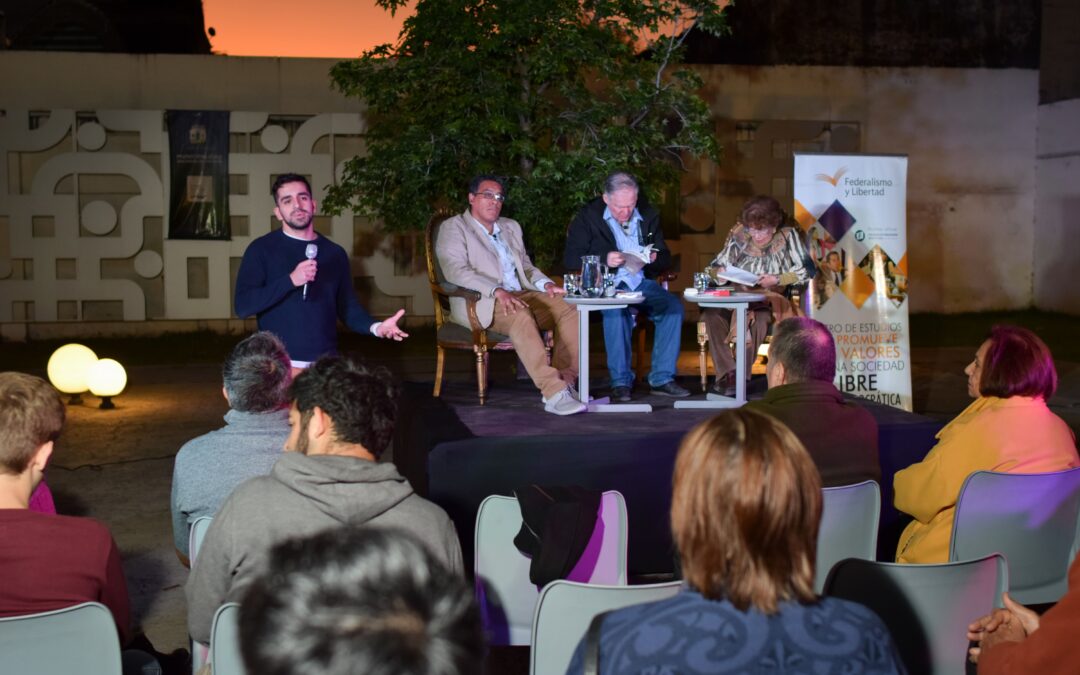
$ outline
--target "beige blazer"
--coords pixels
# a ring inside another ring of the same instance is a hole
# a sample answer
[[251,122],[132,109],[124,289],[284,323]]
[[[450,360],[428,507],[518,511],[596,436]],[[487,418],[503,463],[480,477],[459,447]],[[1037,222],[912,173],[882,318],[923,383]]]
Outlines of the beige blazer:
[[[482,326],[489,327],[493,319],[494,305],[493,291],[502,285],[501,268],[497,248],[467,210],[443,222],[438,228],[435,245],[435,251],[444,281],[477,291],[483,296],[477,304],[477,314]],[[523,289],[541,291],[550,279],[534,266],[525,251],[520,225],[515,220],[500,218],[497,223],[501,231],[500,236],[513,254],[518,280]],[[469,328],[465,299],[451,297],[451,318],[455,322]]]

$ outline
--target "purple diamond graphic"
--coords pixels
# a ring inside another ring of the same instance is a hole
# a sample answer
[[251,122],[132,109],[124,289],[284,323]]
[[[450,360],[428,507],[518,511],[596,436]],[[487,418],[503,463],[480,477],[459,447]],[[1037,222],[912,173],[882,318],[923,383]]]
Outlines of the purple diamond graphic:
[[818,219],[824,229],[837,241],[841,240],[844,235],[854,224],[856,221],[852,215],[848,212],[838,200],[835,200]]

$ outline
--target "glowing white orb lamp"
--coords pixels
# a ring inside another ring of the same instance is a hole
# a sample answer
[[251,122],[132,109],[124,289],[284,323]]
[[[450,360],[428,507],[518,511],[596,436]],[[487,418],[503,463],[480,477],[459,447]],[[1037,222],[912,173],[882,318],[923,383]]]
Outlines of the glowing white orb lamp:
[[98,360],[97,355],[89,348],[81,344],[71,343],[59,347],[50,357],[47,366],[47,375],[53,386],[62,393],[70,395],[69,405],[81,404],[82,400],[80,394],[88,390],[87,376],[90,369]]
[[119,395],[124,389],[127,383],[127,374],[122,365],[114,359],[106,358],[98,360],[90,369],[87,378],[89,389],[92,394],[102,398],[99,409],[112,409],[116,407],[112,401],[112,397]]

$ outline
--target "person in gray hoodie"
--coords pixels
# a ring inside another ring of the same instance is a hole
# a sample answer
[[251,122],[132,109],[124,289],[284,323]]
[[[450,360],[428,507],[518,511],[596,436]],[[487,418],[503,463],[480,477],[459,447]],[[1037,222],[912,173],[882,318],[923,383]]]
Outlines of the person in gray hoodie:
[[266,566],[269,550],[275,543],[345,524],[367,524],[400,528],[418,537],[443,564],[456,574],[463,575],[461,547],[453,523],[442,509],[417,495],[393,465],[377,463],[392,437],[396,410],[396,389],[387,370],[367,368],[343,356],[324,357],[295,378],[291,389],[290,432],[283,454],[268,476],[256,477],[238,486],[217,514],[193,563],[186,589],[189,634],[197,641],[208,642],[214,612],[222,603],[241,600],[246,588]]

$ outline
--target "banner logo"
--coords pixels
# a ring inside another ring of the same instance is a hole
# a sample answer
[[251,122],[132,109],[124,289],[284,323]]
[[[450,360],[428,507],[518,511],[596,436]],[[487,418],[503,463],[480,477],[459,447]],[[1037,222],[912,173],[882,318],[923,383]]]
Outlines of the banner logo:
[[831,175],[823,173],[819,173],[815,175],[815,179],[821,181],[829,183],[835,187],[838,185],[840,179],[847,171],[847,167],[840,167],[835,173]]

